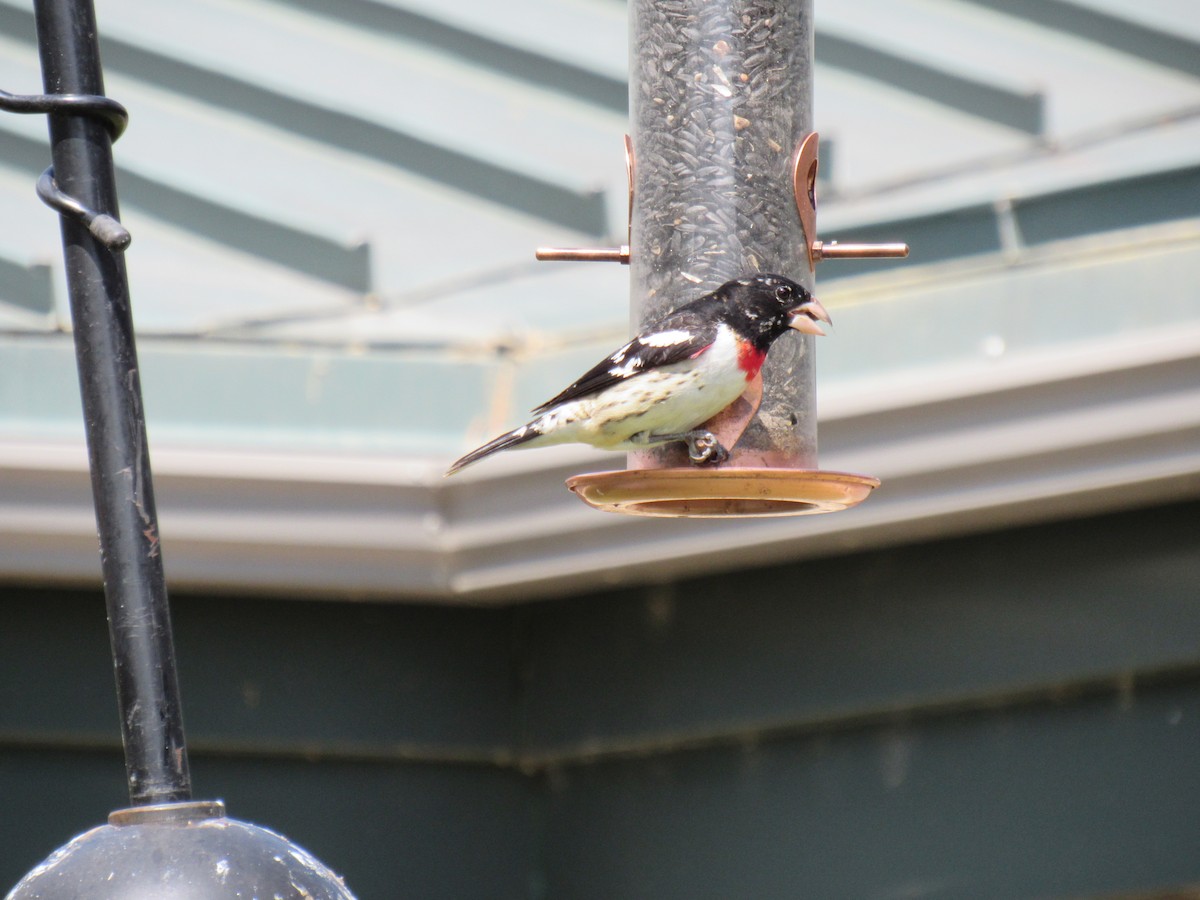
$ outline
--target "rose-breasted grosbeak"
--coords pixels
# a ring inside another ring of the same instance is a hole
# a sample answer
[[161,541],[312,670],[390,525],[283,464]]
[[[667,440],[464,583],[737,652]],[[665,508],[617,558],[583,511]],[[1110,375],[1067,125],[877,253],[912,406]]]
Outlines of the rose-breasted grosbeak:
[[758,374],[773,342],[791,329],[810,334],[825,334],[817,321],[831,322],[826,311],[802,286],[780,275],[759,274],[728,282],[715,291],[686,304],[657,321],[549,401],[534,409],[536,418],[466,454],[449,467],[447,476],[499,450],[578,442],[609,450],[632,450],[674,441],[687,442],[691,459],[697,463],[724,461],[729,455],[711,433],[695,429],[734,402]]

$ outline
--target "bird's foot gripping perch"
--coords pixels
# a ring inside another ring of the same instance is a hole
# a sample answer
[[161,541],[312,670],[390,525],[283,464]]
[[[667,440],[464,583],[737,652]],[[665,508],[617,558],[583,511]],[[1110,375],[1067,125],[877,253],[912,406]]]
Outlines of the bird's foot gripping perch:
[[718,465],[728,460],[730,456],[729,450],[725,448],[710,431],[699,431],[681,436],[688,446],[689,458],[695,465]]
[[647,436],[646,443],[655,444],[674,442],[682,442],[687,444],[689,458],[694,465],[718,465],[728,460],[731,454],[711,431],[704,430],[693,431],[671,434],[656,434]]

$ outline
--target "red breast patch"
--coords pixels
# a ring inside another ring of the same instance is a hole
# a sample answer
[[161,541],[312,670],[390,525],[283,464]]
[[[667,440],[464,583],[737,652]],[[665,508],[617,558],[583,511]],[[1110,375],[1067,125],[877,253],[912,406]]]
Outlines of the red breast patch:
[[746,382],[752,381],[759,373],[766,357],[766,352],[758,349],[748,342],[739,342],[738,351],[738,366],[745,374]]

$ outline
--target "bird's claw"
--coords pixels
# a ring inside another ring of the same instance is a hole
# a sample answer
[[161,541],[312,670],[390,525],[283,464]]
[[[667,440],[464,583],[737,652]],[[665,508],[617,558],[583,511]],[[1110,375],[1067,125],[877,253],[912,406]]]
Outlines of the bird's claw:
[[696,465],[718,465],[728,460],[730,455],[728,451],[711,432],[700,432],[687,437],[689,459]]
[[652,445],[679,441],[686,444],[690,461],[695,465],[718,465],[730,459],[730,453],[711,431],[693,431],[680,433],[662,434],[654,434],[643,432],[635,435],[630,439],[633,443],[643,445]]

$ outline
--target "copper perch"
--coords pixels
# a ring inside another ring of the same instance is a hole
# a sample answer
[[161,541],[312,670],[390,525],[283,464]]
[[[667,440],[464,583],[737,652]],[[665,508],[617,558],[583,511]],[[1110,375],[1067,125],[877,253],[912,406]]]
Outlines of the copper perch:
[[536,249],[535,256],[538,261],[571,261],[616,262],[629,266],[631,255],[630,246],[634,191],[635,164],[631,137],[625,134],[624,141],[626,171],[628,187],[627,202],[628,200],[627,243],[619,247],[611,248],[559,248],[541,247]]
[[617,262],[628,265],[630,261],[630,249],[628,245],[614,248],[561,248],[541,247],[536,249],[535,254],[537,261],[578,261]]
[[905,243],[841,243],[834,241],[827,242],[816,239],[816,182],[819,163],[818,155],[819,137],[816,132],[811,132],[798,143],[794,156],[792,181],[794,195],[807,246],[807,254],[811,270],[818,261],[826,259],[902,258],[909,256],[909,246]]
[[827,242],[818,240],[812,242],[812,255],[815,262],[825,259],[886,258],[903,258],[909,256],[909,246],[905,243],[842,243],[835,241]]

